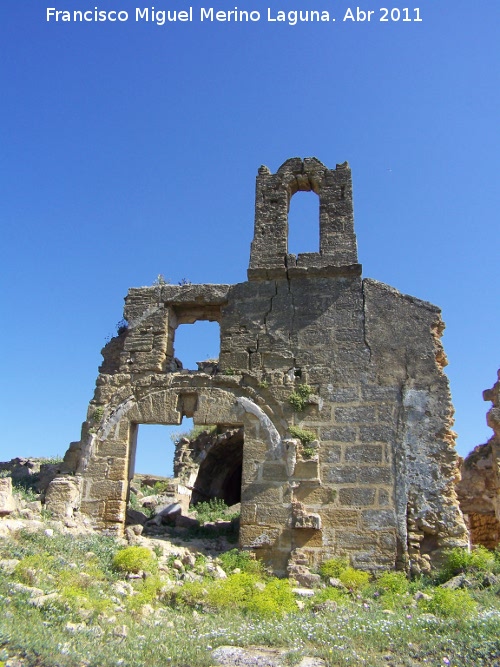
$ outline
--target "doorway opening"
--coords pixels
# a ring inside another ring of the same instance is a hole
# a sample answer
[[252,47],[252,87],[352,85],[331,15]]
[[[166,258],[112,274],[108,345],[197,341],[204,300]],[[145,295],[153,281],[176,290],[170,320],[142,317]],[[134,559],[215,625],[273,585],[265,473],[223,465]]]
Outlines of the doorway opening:
[[243,428],[218,427],[210,442],[206,440],[203,447],[203,455],[199,456],[200,462],[193,485],[191,500],[191,504],[195,505],[200,502],[206,502],[212,499],[221,499],[229,507],[240,503],[241,499],[242,470],[243,456],[243,445],[244,439]]
[[129,481],[127,521],[139,521],[158,530],[164,524],[172,527],[184,525],[178,521],[194,521],[191,513],[200,502],[223,501],[221,519],[228,515],[224,504],[238,514],[241,497],[243,451],[243,427],[226,425],[194,425],[192,418],[184,418],[180,425],[131,424]]

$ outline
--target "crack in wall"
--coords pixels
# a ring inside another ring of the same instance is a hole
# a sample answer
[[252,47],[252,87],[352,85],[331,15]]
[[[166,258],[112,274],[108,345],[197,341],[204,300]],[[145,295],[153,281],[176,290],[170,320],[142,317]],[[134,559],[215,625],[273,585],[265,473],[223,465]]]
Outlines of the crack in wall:
[[372,350],[367,338],[366,315],[366,308],[367,306],[366,301],[365,284],[364,279],[361,283],[361,290],[363,303],[362,307],[363,331],[363,337],[364,343],[369,353],[369,363],[371,363],[372,357]]
[[268,320],[269,316],[273,310],[273,301],[276,296],[277,296],[278,292],[278,285],[276,279],[274,282],[275,290],[275,292],[273,296],[270,297],[270,303],[269,308],[264,314],[263,320],[266,334],[269,334],[268,327]]

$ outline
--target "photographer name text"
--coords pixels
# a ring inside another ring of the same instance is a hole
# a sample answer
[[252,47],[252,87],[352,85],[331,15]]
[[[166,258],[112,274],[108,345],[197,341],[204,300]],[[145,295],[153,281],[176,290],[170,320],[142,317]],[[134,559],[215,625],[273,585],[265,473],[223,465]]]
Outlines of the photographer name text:
[[130,21],[138,23],[148,23],[159,26],[163,26],[173,23],[195,22],[206,23],[255,23],[263,21],[273,24],[281,24],[296,25],[300,23],[330,23],[338,21],[344,23],[365,23],[369,22],[396,23],[422,22],[420,8],[398,7],[381,7],[371,10],[358,7],[345,7],[339,16],[334,16],[332,12],[324,9],[312,10],[281,10],[268,7],[266,11],[233,9],[223,10],[212,7],[190,7],[180,10],[158,10],[153,7],[141,8],[137,7],[133,10],[102,10],[97,7],[85,10],[71,10],[46,7],[46,21],[50,23],[124,23]]

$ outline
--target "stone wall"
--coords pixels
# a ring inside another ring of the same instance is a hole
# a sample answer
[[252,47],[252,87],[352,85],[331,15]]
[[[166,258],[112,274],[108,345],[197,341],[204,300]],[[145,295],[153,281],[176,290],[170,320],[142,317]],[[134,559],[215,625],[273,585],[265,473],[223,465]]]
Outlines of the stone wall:
[[[247,282],[234,285],[159,285],[128,290],[124,314],[129,327],[103,349],[104,359],[79,443],[72,443],[65,459],[68,470],[82,478],[81,511],[91,517],[97,527],[122,532],[130,480],[133,474],[137,424],[179,424],[185,415],[196,423],[243,431],[240,546],[253,549],[281,575],[292,562],[315,564],[334,555],[348,555],[355,566],[370,570],[403,568],[418,572],[428,570],[446,547],[467,544],[466,531],[454,491],[456,459],[449,387],[442,369],[446,361],[439,339],[444,327],[437,307],[373,280],[361,278],[353,224],[351,173],[347,162],[329,170],[315,158],[286,161],[274,175],[262,166],[257,177],[255,227]],[[221,336],[219,364],[193,371],[181,370],[175,358],[175,332],[179,324],[201,320],[219,321]],[[291,197],[299,190],[313,190],[318,195],[320,240],[318,253],[288,254],[288,210]]]
[[[461,463],[461,479],[457,486],[457,492],[461,508],[469,524],[471,544],[480,544],[488,548],[494,548],[500,544],[500,383],[499,378],[492,389],[483,392],[484,401],[492,401],[492,406],[487,415],[487,422],[494,432],[493,437],[485,444],[477,446]],[[500,370],[497,375],[500,378]]]

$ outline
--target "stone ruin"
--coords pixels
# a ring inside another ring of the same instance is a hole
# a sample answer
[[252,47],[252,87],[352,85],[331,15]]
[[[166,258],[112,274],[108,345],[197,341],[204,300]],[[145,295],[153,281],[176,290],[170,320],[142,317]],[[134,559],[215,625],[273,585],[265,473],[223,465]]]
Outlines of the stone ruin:
[[487,443],[477,446],[465,459],[461,464],[461,479],[457,485],[457,493],[470,533],[470,540],[473,545],[482,545],[490,549],[496,548],[500,543],[500,369],[494,387],[483,392],[484,401],[492,401],[492,406],[487,415],[487,423],[494,430],[494,435]]
[[[65,507],[67,515],[77,510],[98,529],[123,534],[130,484],[133,475],[138,426],[142,424],[180,424],[184,416],[193,418],[195,425],[216,426],[215,444],[195,452],[182,442],[175,459],[190,480],[178,491],[199,498],[213,495],[241,503],[239,547],[254,550],[279,576],[337,555],[348,556],[354,566],[372,571],[395,568],[416,572],[428,571],[446,548],[467,545],[467,533],[454,488],[457,466],[449,385],[443,369],[447,362],[440,340],[444,327],[438,307],[361,276],[354,229],[351,172],[347,162],[329,169],[315,158],[291,158],[273,174],[266,166],[259,167],[256,185],[255,224],[247,281],[239,284],[162,284],[130,289],[125,300],[126,327],[104,347],[100,371],[79,442],[71,444],[64,461],[64,471],[48,486],[48,507]],[[182,369],[175,356],[176,328],[202,319],[220,323],[220,359],[200,364],[197,371]],[[288,253],[288,212],[291,199],[297,191],[314,191],[319,203],[319,251],[295,255]]]

